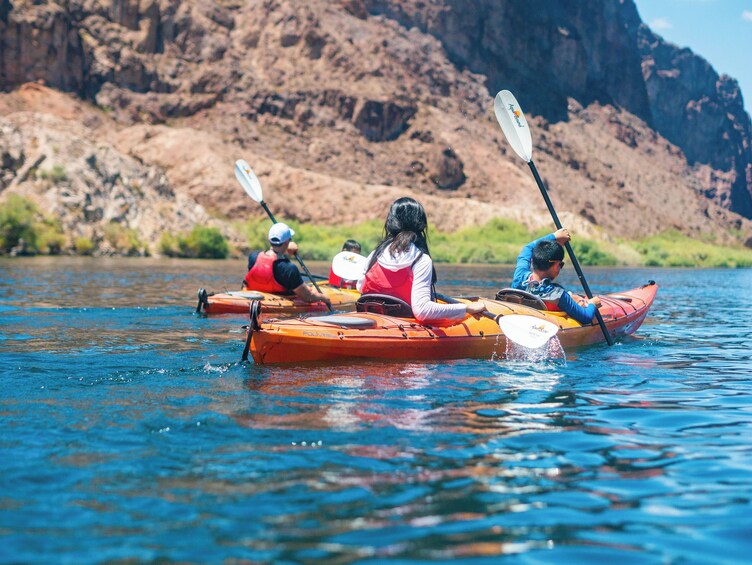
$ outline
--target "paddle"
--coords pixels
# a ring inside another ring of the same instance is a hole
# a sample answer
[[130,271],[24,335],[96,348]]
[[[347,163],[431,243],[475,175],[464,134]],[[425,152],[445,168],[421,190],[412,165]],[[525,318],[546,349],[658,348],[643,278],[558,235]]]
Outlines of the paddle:
[[333,257],[332,266],[332,272],[343,280],[356,281],[364,275],[367,259],[362,255],[349,251],[342,251]]
[[[554,323],[531,316],[516,314],[496,316],[484,309],[480,314],[495,321],[509,340],[525,347],[536,349],[544,345],[558,332],[559,328]],[[355,280],[363,277],[367,258],[351,252],[340,252],[334,259],[332,263],[332,270],[334,274],[344,279]],[[445,295],[437,294],[437,298],[447,303],[456,304],[461,302]]]
[[[528,163],[557,229],[562,229],[562,225],[532,159],[532,138],[524,115],[521,110],[520,106],[513,94],[507,90],[503,90],[496,94],[494,102],[494,111],[498,122],[507,140],[516,154]],[[593,296],[578,261],[570,244],[566,242],[565,247],[587,297],[592,298]],[[613,345],[613,340],[598,309],[595,315],[604,336],[609,346]]]
[[[558,332],[559,328],[552,322],[531,316],[521,314],[495,315],[485,309],[480,315],[493,320],[498,324],[505,336],[513,342],[528,348],[536,349],[542,347]],[[436,298],[451,304],[456,304],[461,302],[445,295],[436,293]]]
[[[264,201],[260,182],[251,168],[244,160],[237,160],[235,164],[235,174],[236,178],[248,195],[255,201],[260,204],[266,212],[273,223],[278,223]],[[302,259],[296,252],[294,255],[298,262],[313,285],[320,294],[321,292],[313,276],[305,265]],[[327,304],[329,311],[333,311],[332,306]]]

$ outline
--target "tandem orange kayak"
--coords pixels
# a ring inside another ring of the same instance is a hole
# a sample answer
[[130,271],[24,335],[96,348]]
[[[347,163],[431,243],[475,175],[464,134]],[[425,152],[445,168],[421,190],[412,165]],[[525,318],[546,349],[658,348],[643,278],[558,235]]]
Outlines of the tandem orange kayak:
[[[292,316],[306,313],[327,312],[329,308],[322,302],[308,303],[293,295],[282,295],[257,291],[233,291],[221,293],[210,293],[203,289],[199,289],[196,313],[217,314],[244,314],[248,315],[251,302],[255,300],[261,303],[264,316]],[[334,310],[343,311],[350,311],[355,309],[356,302],[360,295],[359,291],[352,289],[344,289],[320,283],[319,287],[322,293],[329,297]]]
[[[357,359],[418,360],[505,357],[507,339],[495,320],[484,317],[469,316],[457,324],[436,326],[421,324],[414,319],[364,312],[261,322],[257,311],[251,315],[247,345],[255,362],[260,364]],[[582,325],[562,312],[546,311],[544,305],[528,300],[520,300],[518,295],[528,294],[513,291],[501,300],[483,300],[494,316],[516,314],[535,317],[552,322],[559,328],[557,337],[563,347],[580,346],[605,341],[599,324]],[[632,334],[641,326],[652,304],[658,288],[652,280],[647,285],[624,292],[602,295],[600,311],[608,330],[614,338]]]

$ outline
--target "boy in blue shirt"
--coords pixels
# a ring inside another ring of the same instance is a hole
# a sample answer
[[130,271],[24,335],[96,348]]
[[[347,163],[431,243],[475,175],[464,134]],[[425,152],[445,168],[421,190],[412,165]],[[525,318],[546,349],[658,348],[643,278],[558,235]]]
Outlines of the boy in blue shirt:
[[[572,239],[567,229],[563,228],[530,243],[524,247],[518,256],[512,282],[512,288],[526,291],[542,299],[549,310],[561,310],[582,324],[591,324],[597,310],[600,305],[600,299],[595,297],[588,300],[576,299],[560,285],[553,282],[564,266],[564,245]],[[580,300],[585,303],[581,305]]]

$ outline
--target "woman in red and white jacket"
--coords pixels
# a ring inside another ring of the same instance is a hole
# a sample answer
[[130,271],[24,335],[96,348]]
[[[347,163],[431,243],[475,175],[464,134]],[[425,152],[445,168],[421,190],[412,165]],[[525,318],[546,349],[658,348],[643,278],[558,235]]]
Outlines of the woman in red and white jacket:
[[422,323],[461,320],[468,314],[475,315],[486,309],[486,305],[481,301],[465,304],[439,304],[433,300],[433,286],[436,281],[436,275],[428,249],[427,238],[427,218],[422,205],[413,198],[404,197],[396,200],[391,207],[385,223],[383,239],[368,257],[366,270],[363,277],[358,282],[358,289],[365,295],[370,293],[388,295],[402,300],[410,306],[416,319]]

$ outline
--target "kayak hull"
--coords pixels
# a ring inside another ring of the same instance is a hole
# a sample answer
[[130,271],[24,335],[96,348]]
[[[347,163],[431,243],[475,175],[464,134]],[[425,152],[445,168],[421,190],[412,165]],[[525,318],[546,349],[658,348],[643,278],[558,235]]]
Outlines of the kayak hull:
[[[255,362],[261,364],[358,359],[425,360],[504,357],[508,340],[495,321],[487,318],[469,316],[459,323],[443,326],[423,325],[412,319],[406,319],[371,313],[347,314],[295,320],[272,320],[263,324],[250,335],[250,352]],[[601,314],[611,335],[618,338],[635,332],[645,319],[656,294],[657,285],[652,283],[624,292],[602,296]],[[551,321],[560,328],[557,337],[563,347],[576,347],[605,341],[599,325],[583,325],[560,312],[549,312],[518,304],[484,299],[490,312],[496,315],[522,314]]]
[[[287,296],[257,291],[240,291],[220,293],[209,293],[202,299],[202,290],[199,290],[199,302],[197,310],[209,315],[220,314],[241,314],[248,315],[251,302],[258,299],[262,306],[262,313],[264,317],[292,316],[307,313],[328,312],[328,307],[322,302],[308,303],[293,295]],[[349,289],[342,289],[325,284],[319,284],[320,291],[331,299],[333,310],[342,311],[350,311],[355,309],[355,304],[360,294],[357,290]]]

